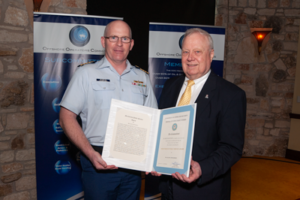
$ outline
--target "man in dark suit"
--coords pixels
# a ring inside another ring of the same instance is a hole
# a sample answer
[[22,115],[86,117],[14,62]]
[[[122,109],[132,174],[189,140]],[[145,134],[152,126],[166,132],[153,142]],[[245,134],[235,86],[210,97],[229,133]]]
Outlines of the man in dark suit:
[[[212,200],[229,200],[231,189],[231,166],[235,164],[241,157],[244,143],[244,133],[246,113],[246,99],[245,92],[235,85],[214,74],[210,69],[212,60],[214,56],[213,42],[211,37],[206,31],[196,28],[187,30],[183,41],[182,50],[182,66],[185,76],[181,76],[169,79],[165,84],[160,100],[159,107],[161,109],[193,103],[197,103],[197,107],[191,165],[189,178],[177,172],[169,176],[161,176],[160,188],[163,199]],[[188,103],[182,103],[182,99],[188,99]],[[153,175],[159,175],[158,173],[152,172]]]

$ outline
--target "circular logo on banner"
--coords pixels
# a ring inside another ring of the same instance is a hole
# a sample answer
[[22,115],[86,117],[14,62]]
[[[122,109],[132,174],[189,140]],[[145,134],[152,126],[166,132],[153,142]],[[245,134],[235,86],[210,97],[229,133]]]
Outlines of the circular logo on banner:
[[57,98],[55,98],[52,102],[52,106],[54,111],[57,113],[59,113],[60,109],[60,102],[61,100]]
[[71,163],[68,161],[62,161],[60,160],[56,162],[55,165],[55,171],[59,174],[67,174],[71,169]]
[[55,91],[61,87],[62,83],[62,81],[60,77],[59,76],[55,76],[51,77],[48,73],[45,73],[42,77],[41,79],[42,85],[44,89],[44,90],[49,91]]
[[68,151],[70,144],[67,142],[63,142],[62,140],[58,140],[54,145],[55,150],[57,154],[62,155],[66,155]]
[[182,48],[182,44],[184,36],[185,35],[182,35],[179,40],[179,46],[181,50]]
[[59,123],[59,120],[57,120],[59,119],[55,120],[53,124],[53,128],[55,132],[55,133],[59,134],[63,133],[63,130]]
[[71,42],[76,46],[80,47],[84,46],[89,42],[90,38],[90,34],[88,29],[83,26],[79,25],[74,27],[70,30],[69,37]]
[[175,122],[172,126],[172,130],[175,131],[177,128],[177,124]]

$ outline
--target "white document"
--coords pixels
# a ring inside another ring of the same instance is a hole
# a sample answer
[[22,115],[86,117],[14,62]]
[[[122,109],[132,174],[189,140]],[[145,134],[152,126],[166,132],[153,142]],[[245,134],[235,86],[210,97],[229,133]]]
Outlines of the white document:
[[112,99],[106,134],[102,156],[105,161],[110,165],[112,164],[118,167],[131,169],[141,171],[156,171],[163,174],[171,174],[177,172],[184,174],[189,175],[190,163],[193,140],[194,124],[196,113],[196,104],[160,110],[148,107],[130,103],[118,100]]

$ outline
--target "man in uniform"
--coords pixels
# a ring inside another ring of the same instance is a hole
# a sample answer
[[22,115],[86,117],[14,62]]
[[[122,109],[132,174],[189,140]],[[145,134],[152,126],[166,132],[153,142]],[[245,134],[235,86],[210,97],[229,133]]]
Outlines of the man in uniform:
[[[140,172],[122,169],[118,169],[115,165],[107,165],[101,156],[106,131],[107,123],[111,101],[112,98],[150,107],[157,108],[157,102],[151,86],[148,74],[138,68],[131,65],[127,57],[134,44],[130,27],[123,21],[117,20],[108,24],[101,39],[101,43],[105,50],[105,56],[99,61],[93,64],[87,64],[77,69],[69,84],[61,102],[60,123],[65,133],[74,144],[81,150],[82,178],[85,195],[85,199],[89,200],[100,199],[139,199],[141,181]],[[76,119],[76,115],[80,115],[82,122],[82,129]]]

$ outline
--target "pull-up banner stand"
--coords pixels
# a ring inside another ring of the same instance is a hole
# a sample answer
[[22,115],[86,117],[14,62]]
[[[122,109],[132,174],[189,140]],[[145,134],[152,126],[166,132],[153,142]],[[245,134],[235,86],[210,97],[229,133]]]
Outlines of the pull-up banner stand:
[[223,75],[224,50],[225,48],[225,28],[223,27],[196,25],[155,23],[150,22],[149,27],[149,69],[150,78],[157,100],[159,101],[162,89],[166,80],[174,76],[178,76],[183,74],[181,63],[181,52],[182,42],[183,36],[186,30],[192,28],[200,28],[208,32],[212,36],[214,45],[214,52],[215,54],[211,65],[211,69],[218,75],[222,77]]
[[79,160],[79,153],[75,146],[70,143],[59,124],[60,101],[72,76],[78,65],[92,61],[100,60],[104,54],[104,50],[101,44],[100,39],[104,32],[105,26],[110,22],[119,18],[91,16],[40,13],[34,13],[34,79],[35,101],[35,125],[36,159],[37,191],[37,199],[48,200],[76,200],[83,199],[84,195],[80,178],[81,172]]

